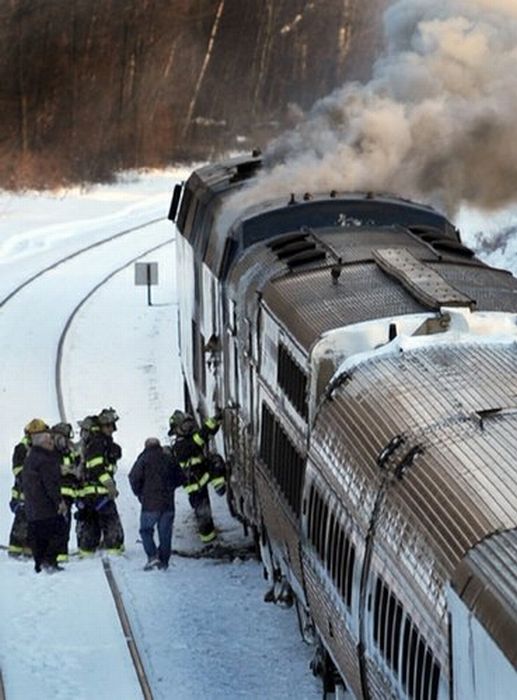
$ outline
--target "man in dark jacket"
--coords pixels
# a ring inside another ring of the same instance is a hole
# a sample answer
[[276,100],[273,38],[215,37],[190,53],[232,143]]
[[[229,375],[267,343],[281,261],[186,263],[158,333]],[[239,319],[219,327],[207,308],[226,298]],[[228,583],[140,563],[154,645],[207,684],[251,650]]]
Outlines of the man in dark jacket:
[[14,514],[14,518],[10,534],[8,552],[10,556],[32,555],[28,542],[28,524],[26,519],[23,486],[23,474],[24,462],[30,450],[32,434],[48,430],[47,424],[39,418],[34,418],[24,427],[24,437],[14,448],[12,459],[12,470],[14,477],[14,483],[11,494],[10,508]]
[[24,464],[23,475],[23,486],[25,497],[25,508],[29,531],[29,540],[31,544],[35,566],[35,571],[39,573],[43,565],[51,570],[61,570],[56,561],[57,553],[57,543],[64,525],[63,514],[67,509],[61,499],[60,488],[61,476],[59,454],[55,451],[53,439],[49,431],[32,434],[32,445]]
[[[172,530],[174,517],[174,492],[177,487],[183,484],[184,479],[182,471],[169,454],[165,452],[157,438],[148,438],[145,443],[145,449],[138,457],[129,474],[129,479],[131,487],[141,504],[140,531],[144,549],[149,560],[143,569],[150,570],[154,568],[167,569],[169,562],[171,551]],[[157,548],[154,539],[154,530],[156,526],[158,531],[159,547]]]

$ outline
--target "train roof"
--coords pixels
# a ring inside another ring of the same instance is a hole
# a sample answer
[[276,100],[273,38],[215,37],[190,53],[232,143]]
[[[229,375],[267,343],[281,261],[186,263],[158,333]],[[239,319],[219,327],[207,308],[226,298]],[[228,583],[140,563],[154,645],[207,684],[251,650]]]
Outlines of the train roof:
[[[514,659],[509,632],[517,626],[515,558],[517,554],[515,533],[499,539],[498,534],[513,529],[517,520],[517,501],[513,486],[517,478],[517,424],[515,343],[477,340],[459,344],[452,342],[424,342],[421,347],[373,356],[351,368],[320,406],[311,432],[311,460],[317,470],[336,481],[347,512],[364,534],[368,531],[371,510],[380,485],[386,479],[387,489],[376,517],[377,565],[383,571],[396,553],[399,563],[398,576],[407,577],[408,599],[403,602],[409,609],[423,605],[445,614],[445,596],[437,581],[450,581],[483,624],[496,612],[501,633],[505,638],[504,653]],[[482,586],[492,579],[496,602]],[[386,452],[395,435],[402,439],[396,449]],[[512,618],[503,624],[504,613]]]
[[[327,331],[363,321],[438,310],[443,305],[469,305],[477,310],[517,312],[517,280],[507,272],[490,268],[474,257],[471,251],[426,229],[412,231],[402,226],[378,227],[365,226],[315,230],[309,229],[288,234],[252,246],[238,259],[229,275],[229,285],[236,299],[245,299],[247,316],[252,318],[257,291],[261,294],[264,303],[281,325],[288,330],[305,351],[309,352],[319,338]],[[417,269],[417,275],[436,275],[448,292],[445,304],[443,297],[429,299],[407,280],[387,273],[377,252],[386,250],[403,252],[411,262],[408,267],[420,265],[424,272]]]
[[343,228],[371,226],[386,227],[400,225],[410,228],[421,236],[439,237],[451,247],[461,247],[457,230],[444,216],[430,207],[390,195],[365,192],[342,192],[296,193],[291,196],[269,197],[243,207],[228,202],[231,195],[244,188],[255,177],[263,164],[259,156],[253,158],[243,157],[204,167],[194,172],[188,180],[177,226],[191,244],[197,257],[203,259],[216,276],[225,278],[231,265],[246,249],[255,244],[286,233],[299,232],[303,229]]

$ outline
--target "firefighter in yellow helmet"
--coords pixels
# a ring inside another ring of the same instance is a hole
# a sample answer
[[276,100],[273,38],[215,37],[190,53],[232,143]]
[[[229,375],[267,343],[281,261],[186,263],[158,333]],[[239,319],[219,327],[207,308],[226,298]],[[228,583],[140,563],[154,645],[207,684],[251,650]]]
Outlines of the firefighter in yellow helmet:
[[12,458],[12,470],[14,477],[14,484],[11,492],[10,509],[15,514],[11,529],[9,539],[8,554],[13,557],[26,556],[31,556],[31,549],[28,542],[28,526],[25,509],[25,500],[23,488],[23,473],[24,463],[32,444],[32,435],[48,431],[48,425],[42,420],[37,417],[28,422],[24,429],[24,435],[22,439],[14,448]]

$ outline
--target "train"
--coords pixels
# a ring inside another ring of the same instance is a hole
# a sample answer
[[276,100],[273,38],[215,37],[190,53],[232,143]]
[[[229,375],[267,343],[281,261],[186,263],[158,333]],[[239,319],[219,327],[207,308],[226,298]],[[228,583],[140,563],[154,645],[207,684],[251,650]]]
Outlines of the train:
[[488,266],[463,244],[458,230],[436,209],[389,194],[369,192],[300,192],[261,199],[236,210],[235,195],[256,184],[264,171],[262,155],[255,152],[199,168],[174,189],[168,217],[176,224],[180,351],[187,406],[200,418],[225,410],[218,446],[227,461],[229,510],[255,533],[274,602],[295,603],[303,635],[315,648],[313,671],[322,675],[324,695],[359,699],[472,700],[509,700],[517,695],[517,280],[509,272]]

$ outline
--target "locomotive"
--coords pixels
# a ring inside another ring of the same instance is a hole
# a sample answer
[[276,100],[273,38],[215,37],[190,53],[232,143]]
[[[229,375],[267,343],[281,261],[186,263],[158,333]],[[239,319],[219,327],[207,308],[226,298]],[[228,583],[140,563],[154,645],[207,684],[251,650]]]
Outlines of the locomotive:
[[517,282],[510,273],[487,266],[462,244],[456,228],[435,209],[390,195],[336,192],[300,193],[261,201],[237,212],[227,205],[235,193],[255,182],[263,161],[255,153],[198,169],[174,191],[168,218],[176,222],[180,349],[187,404],[200,418],[224,407],[224,421],[218,445],[228,462],[230,511],[255,532],[275,600],[295,599],[304,636],[316,645],[313,670],[322,674],[325,692],[360,699],[413,698],[417,700],[508,699],[517,695]]

